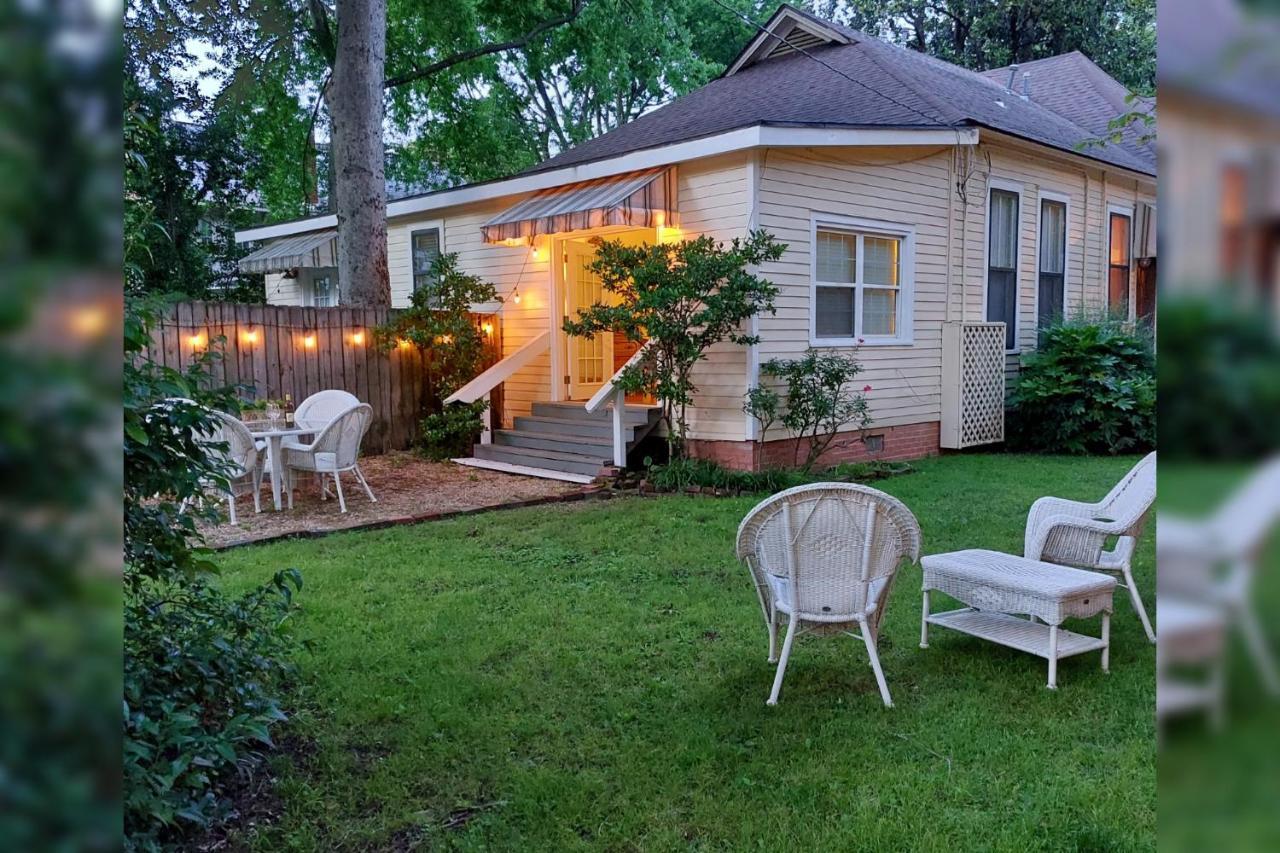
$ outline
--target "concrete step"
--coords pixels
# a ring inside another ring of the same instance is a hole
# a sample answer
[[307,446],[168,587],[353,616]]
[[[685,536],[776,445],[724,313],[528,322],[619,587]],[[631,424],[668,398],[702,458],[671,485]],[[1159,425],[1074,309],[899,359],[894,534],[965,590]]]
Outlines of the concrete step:
[[[606,405],[590,413],[586,411],[582,402],[553,402],[545,401],[532,403],[532,414],[537,417],[544,417],[561,419],[611,421],[612,415],[610,408]],[[659,415],[661,410],[656,407],[630,404],[625,407],[624,422],[629,425],[639,425],[648,423]]]
[[589,455],[531,448],[518,447],[494,444],[479,444],[474,446],[474,453],[476,458],[496,461],[533,468],[540,468],[594,476],[606,465],[607,459]]
[[582,484],[588,484],[594,481],[593,476],[510,463],[500,461],[470,457],[452,459],[455,463],[469,467],[496,471],[504,473]]
[[609,438],[587,437],[515,430],[498,430],[494,432],[493,443],[498,445],[527,448],[579,454],[608,459],[612,456],[612,443]]

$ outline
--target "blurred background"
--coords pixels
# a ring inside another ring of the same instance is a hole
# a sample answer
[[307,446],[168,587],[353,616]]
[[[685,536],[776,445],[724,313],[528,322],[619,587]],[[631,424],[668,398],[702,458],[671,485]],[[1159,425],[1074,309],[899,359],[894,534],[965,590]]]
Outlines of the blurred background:
[[1280,835],[1280,680],[1275,663],[1280,627],[1280,342],[1280,3],[1236,0],[1161,0],[1158,17],[1159,281],[1159,486],[1157,664],[1159,827],[1161,849],[1276,849]]
[[0,3],[0,334],[0,624],[0,847],[16,850],[114,850],[120,846],[121,542],[120,329],[121,273],[120,6],[110,2]]

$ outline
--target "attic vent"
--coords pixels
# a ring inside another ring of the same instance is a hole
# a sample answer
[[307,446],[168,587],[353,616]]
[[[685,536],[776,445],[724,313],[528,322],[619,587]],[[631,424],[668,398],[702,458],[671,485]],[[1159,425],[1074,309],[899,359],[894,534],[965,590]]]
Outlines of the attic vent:
[[796,52],[796,47],[808,51],[827,43],[829,39],[799,27],[793,27],[784,37],[785,41],[779,42],[767,53],[767,58],[772,58]]

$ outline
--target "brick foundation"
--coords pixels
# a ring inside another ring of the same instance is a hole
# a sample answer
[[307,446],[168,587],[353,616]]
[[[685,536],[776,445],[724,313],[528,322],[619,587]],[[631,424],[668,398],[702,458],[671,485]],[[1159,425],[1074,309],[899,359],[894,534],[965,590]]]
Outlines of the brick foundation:
[[[867,429],[866,437],[883,436],[883,449],[876,451],[868,451],[859,433],[849,433],[837,437],[818,460],[818,468],[835,465],[843,462],[898,461],[938,455],[940,451],[940,422],[928,422],[916,424]],[[765,442],[741,441],[689,440],[689,452],[692,457],[711,459],[724,467],[739,470],[761,470],[778,467],[793,467],[795,442],[789,438]],[[808,449],[803,441],[799,453],[802,462]]]

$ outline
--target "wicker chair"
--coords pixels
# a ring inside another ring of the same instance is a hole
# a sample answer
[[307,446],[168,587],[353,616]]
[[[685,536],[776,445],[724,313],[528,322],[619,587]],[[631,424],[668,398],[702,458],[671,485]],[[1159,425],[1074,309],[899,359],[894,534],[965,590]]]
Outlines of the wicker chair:
[[[344,390],[331,389],[318,392],[307,397],[298,406],[294,413],[294,422],[299,428],[312,429],[317,433],[330,423],[333,419],[360,404],[358,398]],[[290,436],[282,442],[287,446],[299,446],[303,444],[296,437]]]
[[[769,635],[769,661],[778,663],[768,705],[776,705],[795,635],[802,632],[828,636],[847,634],[863,641],[885,706],[893,705],[876,650],[878,634],[895,575],[904,559],[918,560],[921,544],[920,528],[913,514],[897,499],[876,490],[856,484],[820,483],[790,489],[775,495],[756,506],[741,523],[736,541],[736,555],[751,571]],[[777,633],[782,616],[788,623],[780,659],[777,655]]]
[[[1132,555],[1156,497],[1156,455],[1153,451],[1143,459],[1098,503],[1079,502],[1053,497],[1045,497],[1036,501],[1029,512],[1024,541],[1024,558],[1084,569],[1120,574],[1149,640],[1155,643],[1155,633],[1132,574]],[[1106,547],[1110,537],[1117,537],[1115,546],[1109,551]]]
[[[345,499],[340,478],[342,472],[350,471],[354,473],[371,501],[377,502],[357,463],[360,445],[372,419],[372,408],[367,404],[358,404],[333,418],[310,444],[283,448],[283,465],[287,473],[289,508],[293,506],[294,472],[303,471],[333,477],[342,513],[346,512]],[[327,486],[322,483],[322,501],[327,495]]]
[[1253,587],[1262,552],[1280,523],[1280,456],[1263,465],[1206,520],[1194,520],[1162,513],[1159,517],[1160,530],[1157,542],[1160,594],[1221,610],[1229,624],[1238,629],[1266,690],[1274,697],[1280,697],[1280,675],[1256,609]]

